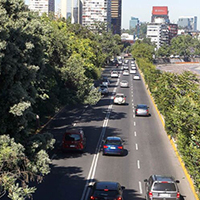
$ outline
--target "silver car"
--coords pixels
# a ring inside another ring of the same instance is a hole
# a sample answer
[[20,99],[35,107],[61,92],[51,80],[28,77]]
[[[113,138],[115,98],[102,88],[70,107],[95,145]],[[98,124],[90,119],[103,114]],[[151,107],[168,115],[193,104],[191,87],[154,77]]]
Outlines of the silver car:
[[120,83],[120,87],[123,88],[128,88],[129,86],[129,85],[128,81],[124,80],[123,79]]
[[143,104],[138,104],[135,108],[135,115],[138,116],[149,116],[150,115],[149,112],[149,107],[147,105]]
[[151,175],[149,178],[144,180],[145,184],[146,200],[180,200],[180,193],[177,184],[179,181],[174,179],[173,177],[169,176],[155,175]]
[[122,93],[117,93],[114,97],[114,104],[126,104],[126,96]]

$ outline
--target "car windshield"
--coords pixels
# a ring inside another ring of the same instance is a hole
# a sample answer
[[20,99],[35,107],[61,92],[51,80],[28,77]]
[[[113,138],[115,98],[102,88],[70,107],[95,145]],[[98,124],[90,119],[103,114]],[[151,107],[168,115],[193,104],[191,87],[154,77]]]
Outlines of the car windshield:
[[68,141],[80,141],[80,139],[81,139],[79,134],[66,134],[65,136],[65,140]]
[[147,106],[145,105],[138,105],[137,108],[143,109],[147,109]]
[[161,182],[163,183],[154,183],[153,190],[154,191],[176,191],[176,188],[174,183],[165,183]]
[[101,86],[101,90],[102,89],[108,88],[105,86]]
[[105,144],[106,142],[106,144],[115,145],[121,145],[121,141],[119,140],[106,140]]
[[116,95],[116,98],[124,98],[124,96],[122,95]]
[[118,191],[114,190],[110,190],[106,191],[102,190],[96,190],[93,195],[93,196],[98,197],[115,197],[119,194]]

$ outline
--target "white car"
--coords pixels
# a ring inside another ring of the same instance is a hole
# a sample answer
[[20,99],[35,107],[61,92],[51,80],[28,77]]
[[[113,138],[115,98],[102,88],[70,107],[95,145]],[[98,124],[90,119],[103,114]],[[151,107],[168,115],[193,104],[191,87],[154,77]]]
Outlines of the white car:
[[132,66],[131,68],[132,70],[136,70],[137,69],[136,66]]
[[128,70],[124,70],[123,73],[124,76],[128,76],[129,75],[129,71]]
[[124,63],[127,64],[129,63],[129,60],[125,60]]
[[126,96],[122,93],[117,93],[114,98],[114,104],[125,104],[126,102]]
[[138,72],[136,70],[132,70],[131,68],[130,73],[131,74],[136,74]]
[[129,85],[128,81],[124,80],[123,79],[120,83],[120,87],[122,88],[126,88],[130,86]]
[[133,62],[131,65],[132,68],[132,66],[136,66],[135,62],[134,64]]
[[131,64],[135,64],[135,60],[134,62],[132,59]]
[[140,76],[138,75],[134,75],[133,78],[133,80],[140,80]]
[[129,69],[128,65],[124,65],[123,68],[124,70],[128,70]]
[[119,75],[118,71],[112,71],[111,74],[111,78],[118,78],[119,76]]

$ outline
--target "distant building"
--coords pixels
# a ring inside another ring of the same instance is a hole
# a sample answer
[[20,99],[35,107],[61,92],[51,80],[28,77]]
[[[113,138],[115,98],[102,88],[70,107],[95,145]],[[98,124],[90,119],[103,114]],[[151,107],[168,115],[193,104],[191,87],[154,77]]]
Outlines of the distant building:
[[167,23],[171,22],[169,20],[168,11],[168,7],[166,6],[153,6],[152,10],[152,14],[151,21],[153,23],[155,23],[155,19],[158,18],[162,18],[164,19],[166,23]]
[[79,23],[81,24],[82,5],[82,1],[84,0],[61,0],[61,17],[65,18],[66,19],[70,18],[71,19],[71,23]]
[[134,17],[131,17],[131,20],[129,22],[129,30],[130,30],[137,27],[139,24],[139,19]]
[[132,35],[127,34],[129,33],[125,33],[121,34],[121,41],[123,42],[127,42],[132,44],[133,42],[134,44],[134,36]]
[[158,49],[164,44],[169,44],[169,31],[167,25],[168,24],[155,23],[151,23],[147,25],[147,38],[150,38],[151,42],[154,43],[155,43],[157,49]]
[[176,24],[170,24],[168,25],[169,33],[169,41],[171,41],[171,39],[177,36],[178,32],[178,25]]
[[112,32],[113,34],[117,34],[121,35],[121,16],[122,4],[122,0],[111,0],[111,26]]
[[54,12],[54,0],[30,0],[29,5],[29,9],[33,11],[39,12],[39,15],[43,15],[41,14],[46,13],[48,14],[49,13],[49,9]]
[[48,12],[51,13],[55,13],[55,0],[49,0],[49,5]]
[[180,18],[179,16],[178,23],[177,21],[178,26],[184,29],[193,31],[197,31],[197,17],[195,16],[181,16]]
[[82,14],[82,25],[84,26],[88,26],[91,30],[95,30],[96,26],[95,27],[95,23],[102,22],[107,24],[107,28],[110,29],[111,29],[111,0],[85,0],[83,1]]

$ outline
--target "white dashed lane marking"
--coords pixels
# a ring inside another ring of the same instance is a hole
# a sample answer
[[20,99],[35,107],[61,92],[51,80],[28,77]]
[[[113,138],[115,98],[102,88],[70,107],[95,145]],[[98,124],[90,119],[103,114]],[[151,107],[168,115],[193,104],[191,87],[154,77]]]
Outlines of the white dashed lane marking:
[[137,160],[137,166],[139,170],[140,168],[140,162],[141,161]]

